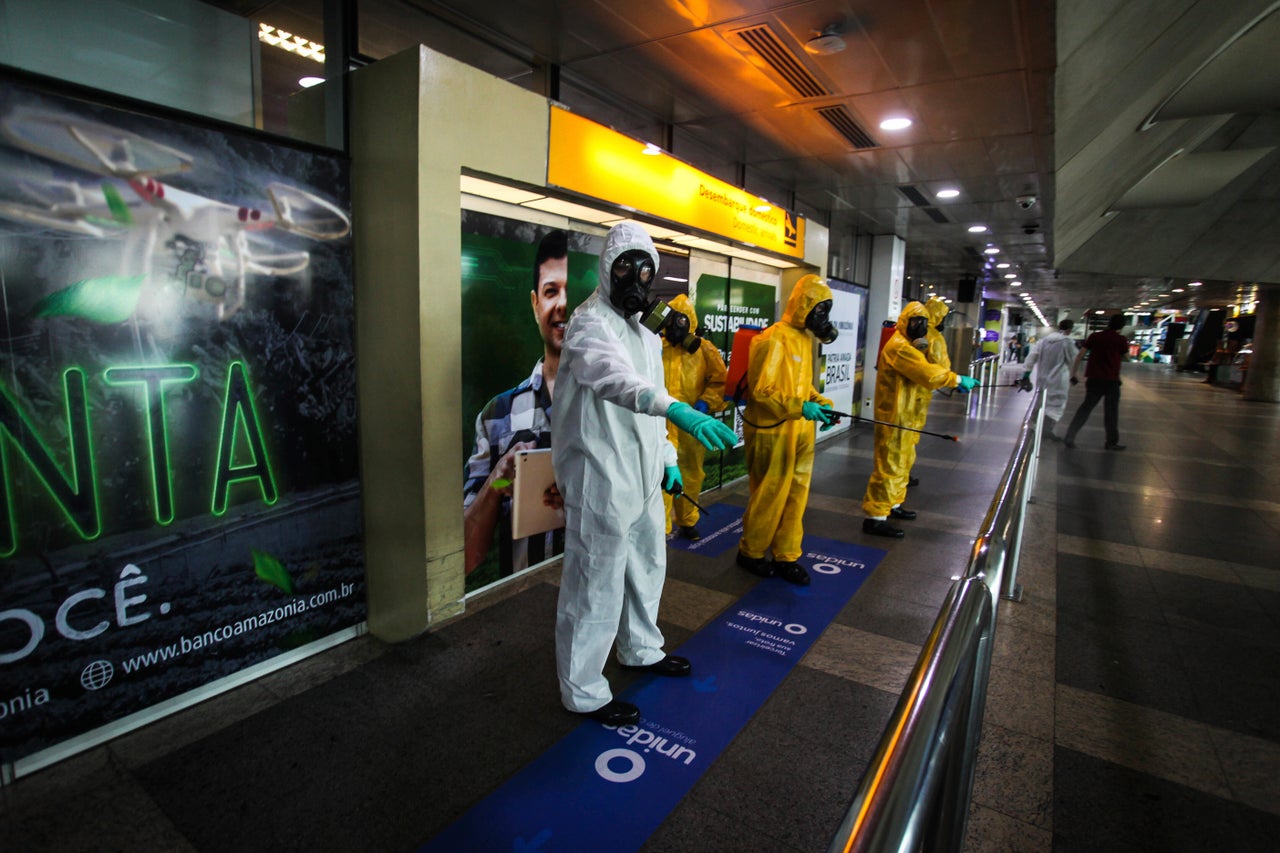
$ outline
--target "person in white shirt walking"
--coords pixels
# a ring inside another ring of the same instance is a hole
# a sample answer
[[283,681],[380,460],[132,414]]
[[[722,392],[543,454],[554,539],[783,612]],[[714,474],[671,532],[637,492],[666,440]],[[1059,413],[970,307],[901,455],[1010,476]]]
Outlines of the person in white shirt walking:
[[1022,376],[1021,390],[1030,390],[1032,369],[1036,369],[1036,388],[1046,389],[1045,434],[1050,440],[1061,441],[1062,437],[1054,433],[1054,427],[1064,414],[1071,377],[1073,363],[1077,353],[1076,343],[1068,336],[1074,324],[1071,319],[1062,319],[1058,325],[1058,330],[1047,335],[1034,346],[1025,364],[1026,370]]

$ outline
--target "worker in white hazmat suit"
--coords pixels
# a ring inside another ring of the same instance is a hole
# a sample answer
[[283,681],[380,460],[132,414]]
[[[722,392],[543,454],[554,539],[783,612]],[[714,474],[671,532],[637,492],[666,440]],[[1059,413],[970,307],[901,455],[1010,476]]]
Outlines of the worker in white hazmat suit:
[[562,701],[566,708],[611,726],[638,722],[638,707],[614,698],[602,671],[612,645],[622,666],[669,676],[689,675],[691,666],[688,660],[665,654],[656,617],[666,569],[665,517],[661,492],[681,486],[676,450],[666,438],[666,418],[713,450],[729,449],[737,442],[733,429],[673,398],[665,389],[660,337],[639,321],[655,313],[648,294],[657,270],[658,254],[647,232],[636,223],[624,222],[610,230],[600,259],[598,288],[572,313],[564,339],[552,415],[553,464],[566,515],[564,564],[557,611],[556,654]]
[[1064,319],[1058,323],[1058,330],[1050,333],[1034,345],[1025,364],[1026,369],[1020,382],[1020,390],[1030,390],[1030,379],[1033,368],[1036,374],[1035,385],[1046,390],[1044,434],[1051,440],[1060,442],[1063,438],[1054,432],[1054,428],[1065,412],[1073,363],[1077,353],[1075,342],[1068,336],[1074,324],[1072,320]]

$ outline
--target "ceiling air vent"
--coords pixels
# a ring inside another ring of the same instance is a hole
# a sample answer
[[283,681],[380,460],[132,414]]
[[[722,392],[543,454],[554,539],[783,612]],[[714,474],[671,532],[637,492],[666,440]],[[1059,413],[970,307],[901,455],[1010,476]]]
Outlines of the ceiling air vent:
[[857,122],[843,105],[816,108],[816,112],[857,149],[875,148],[877,144]]
[[925,196],[912,185],[902,185],[898,187],[901,194],[914,205],[922,209],[923,213],[936,223],[943,224],[949,221],[942,212],[933,207]]
[[802,63],[777,37],[767,25],[760,25],[736,31],[738,35],[764,60],[775,73],[802,97],[811,98],[828,96],[833,94],[807,70]]
[[929,203],[926,197],[913,186],[909,185],[898,186],[899,191],[913,204],[920,207],[928,207]]

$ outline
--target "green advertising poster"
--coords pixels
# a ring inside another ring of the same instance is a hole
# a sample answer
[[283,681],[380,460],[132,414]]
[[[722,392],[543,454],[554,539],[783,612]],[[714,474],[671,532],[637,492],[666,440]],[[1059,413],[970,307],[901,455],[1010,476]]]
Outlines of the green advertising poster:
[[0,687],[0,765],[20,764],[49,749],[72,749],[105,735],[93,732],[207,696],[271,660],[341,638],[365,620],[364,543],[358,457],[349,163],[343,158],[209,122],[192,123],[9,80],[0,81]]
[[563,529],[519,539],[512,538],[511,483],[514,477],[514,459],[521,450],[549,449],[551,392],[568,314],[596,288],[598,256],[604,242],[597,236],[466,210],[462,211],[462,369],[464,493],[462,497],[466,536],[466,591],[473,591],[559,555],[563,550]]
[[[766,328],[775,320],[778,287],[773,282],[746,280],[745,273],[734,275],[709,272],[695,273],[696,265],[691,262],[691,276],[695,283],[695,308],[701,324],[701,335],[720,349],[732,375],[733,369],[732,341],[737,330],[744,325]],[[709,452],[706,456],[704,490],[711,490],[746,475],[742,437],[742,423],[737,409],[732,407],[722,417],[728,417],[731,410],[739,442],[733,450],[717,454]],[[777,280],[777,274],[770,272],[751,276],[755,278]]]

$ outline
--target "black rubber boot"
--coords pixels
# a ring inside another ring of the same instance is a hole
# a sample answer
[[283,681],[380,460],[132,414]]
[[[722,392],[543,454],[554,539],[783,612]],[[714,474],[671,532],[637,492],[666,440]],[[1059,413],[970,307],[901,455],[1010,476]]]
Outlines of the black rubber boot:
[[904,531],[889,524],[887,520],[875,519],[868,518],[863,520],[863,532],[867,534],[902,539],[905,535]]
[[739,551],[736,558],[737,565],[758,576],[767,578],[773,576],[774,572],[773,564],[771,561],[761,558],[753,558],[745,555]]
[[794,584],[802,586],[810,585],[810,577],[807,571],[795,561],[775,561],[773,565],[775,576]]

